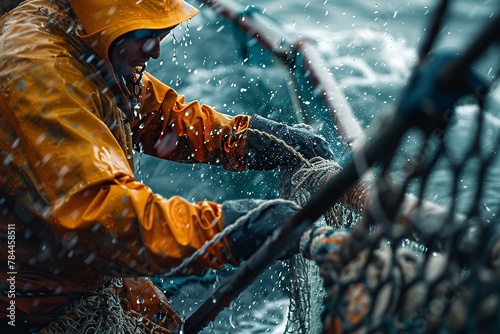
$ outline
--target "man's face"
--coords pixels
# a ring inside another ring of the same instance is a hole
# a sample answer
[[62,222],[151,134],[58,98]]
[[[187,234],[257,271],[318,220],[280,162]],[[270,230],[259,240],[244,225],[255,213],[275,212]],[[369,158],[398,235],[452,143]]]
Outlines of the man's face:
[[160,41],[168,32],[161,36],[145,37],[136,32],[133,32],[119,37],[117,41],[113,44],[110,55],[111,62],[117,75],[129,75],[138,67],[143,67],[150,58],[157,59],[160,55]]

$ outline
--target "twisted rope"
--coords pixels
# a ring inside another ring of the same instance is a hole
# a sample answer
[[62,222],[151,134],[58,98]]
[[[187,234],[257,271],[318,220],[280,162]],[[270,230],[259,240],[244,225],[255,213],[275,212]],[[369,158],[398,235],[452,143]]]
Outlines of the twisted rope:
[[[340,166],[336,162],[327,160],[317,157],[310,160],[305,159],[302,155],[284,141],[271,134],[254,129],[248,128],[247,131],[255,133],[270,139],[280,144],[301,161],[302,165],[297,171],[293,171],[291,181],[288,180],[289,176],[288,171],[283,171],[280,182],[285,183],[290,183],[294,186],[291,195],[287,196],[289,200],[293,200],[300,205],[305,204],[311,193],[319,188],[322,182],[326,181],[332,175],[340,170]],[[206,252],[208,248],[216,244],[234,230],[238,228],[253,215],[258,213],[266,209],[271,206],[282,203],[289,203],[289,201],[279,198],[280,199],[269,200],[264,202],[244,215],[240,217],[232,224],[226,227],[207,242],[179,265],[161,276],[170,277],[183,272],[187,268],[195,261]],[[302,124],[298,124],[293,126],[311,129],[309,126]],[[307,190],[308,194],[301,192],[303,189]]]
[[[297,151],[291,146],[289,145],[283,140],[271,134],[256,129],[248,128],[239,133],[239,134],[243,134],[245,130],[246,131],[254,133],[266,138],[272,140],[281,145],[289,151],[292,155],[296,157],[303,163],[308,163],[308,160],[306,159]],[[309,127],[305,127],[301,125],[297,124],[292,127],[305,128],[310,129]]]
[[183,272],[187,268],[195,261],[206,252],[208,248],[220,242],[223,238],[234,230],[238,228],[246,222],[252,215],[257,214],[270,206],[281,203],[287,203],[289,202],[282,199],[276,199],[263,202],[262,204],[251,210],[244,215],[240,217],[232,224],[226,227],[220,232],[216,234],[213,238],[208,241],[199,249],[193,253],[190,257],[186,259],[178,266],[174,268],[168,272],[161,275],[165,277],[170,277]]

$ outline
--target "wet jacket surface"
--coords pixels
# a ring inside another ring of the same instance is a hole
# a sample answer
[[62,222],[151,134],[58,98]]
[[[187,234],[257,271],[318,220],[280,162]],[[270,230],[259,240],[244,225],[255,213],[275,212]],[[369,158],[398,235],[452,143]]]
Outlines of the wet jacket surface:
[[[133,29],[141,28],[159,14],[156,6],[150,6],[150,12],[142,12],[124,26],[112,21],[131,13],[115,12],[98,22],[93,35],[74,25],[75,17],[63,1],[34,0],[25,2],[0,19],[0,187],[2,191],[1,238],[1,263],[8,264],[8,234],[15,229],[15,257],[12,268],[0,271],[0,283],[4,292],[10,288],[7,284],[8,272],[15,272],[17,320],[29,319],[32,323],[45,323],[60,313],[59,307],[71,297],[99,287],[111,277],[144,276],[162,274],[178,264],[221,230],[221,204],[207,201],[191,203],[181,197],[163,198],[135,179],[133,170],[133,146],[138,147],[147,154],[179,162],[222,164],[227,170],[240,171],[244,169],[245,136],[240,134],[248,127],[249,116],[227,116],[197,102],[186,103],[183,97],[145,71],[142,80],[141,108],[135,116],[128,108],[128,99],[117,84],[106,53],[113,38]],[[219,268],[232,257],[224,239],[208,249],[207,253],[190,266],[187,275],[205,267]],[[0,301],[0,317],[4,318],[9,300],[3,292]],[[121,1],[130,4],[127,10],[134,10],[134,1]],[[99,0],[101,4],[117,3],[113,0]],[[97,15],[84,10],[77,15]]]

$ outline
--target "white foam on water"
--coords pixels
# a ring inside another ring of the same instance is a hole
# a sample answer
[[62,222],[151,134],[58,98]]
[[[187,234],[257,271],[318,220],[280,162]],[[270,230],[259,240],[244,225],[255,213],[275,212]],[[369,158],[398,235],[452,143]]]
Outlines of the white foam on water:
[[[401,85],[408,77],[415,62],[415,50],[406,46],[403,40],[399,40],[393,36],[384,32],[374,31],[367,29],[360,29],[353,31],[342,31],[327,38],[322,38],[317,40],[318,50],[326,60],[339,82],[346,88],[350,86],[364,87],[369,86],[394,84]],[[395,53],[399,56],[394,57]]]

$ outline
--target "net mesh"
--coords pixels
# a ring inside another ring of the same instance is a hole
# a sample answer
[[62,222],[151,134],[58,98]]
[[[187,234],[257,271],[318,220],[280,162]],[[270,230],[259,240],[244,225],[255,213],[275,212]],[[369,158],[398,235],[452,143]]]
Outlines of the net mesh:
[[[481,101],[468,100],[459,102],[454,111],[455,117],[444,127],[428,133],[413,129],[405,134],[389,164],[374,168],[368,177],[351,188],[326,217],[304,234],[301,241],[301,254],[290,260],[291,280],[291,308],[287,332],[362,333],[381,332],[500,333],[500,240],[498,191],[500,168],[497,155],[500,139],[496,126],[498,115],[494,101],[490,107]],[[291,192],[291,198],[302,204],[308,200],[308,194],[338,172],[339,166],[333,165],[317,168],[310,164],[289,178],[292,185],[301,189]],[[314,284],[306,281],[318,274],[325,292],[318,294],[314,292]],[[320,305],[321,328],[314,328],[313,302]],[[316,180],[308,183],[307,178]]]
[[103,287],[76,301],[65,306],[65,313],[59,317],[37,333],[42,334],[83,334],[88,333],[111,334],[126,334],[130,333],[139,334],[151,333],[168,334],[172,332],[165,328],[156,326],[145,317],[132,310],[126,310],[122,304],[123,300],[117,294],[116,289],[123,287],[123,281],[115,278]]
[[[324,294],[319,267],[311,258],[307,258],[300,254],[296,254],[285,261],[290,274],[290,279],[288,283],[288,290],[290,298],[289,311],[285,333],[317,333],[321,331],[322,323],[320,317],[323,306],[322,301]],[[297,170],[281,170],[279,196],[293,200],[300,205],[306,204],[309,200],[312,192],[322,186],[324,182],[328,177],[337,173],[341,168],[335,161],[327,161],[320,158],[315,158],[309,161],[305,161],[301,168]],[[351,228],[360,220],[360,214],[353,209],[348,208],[345,203],[336,203],[331,209],[324,213],[323,217],[316,222],[315,227],[330,226],[337,228]],[[346,196],[354,196],[352,191]]]

